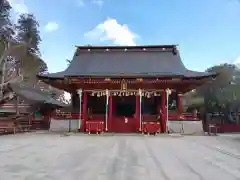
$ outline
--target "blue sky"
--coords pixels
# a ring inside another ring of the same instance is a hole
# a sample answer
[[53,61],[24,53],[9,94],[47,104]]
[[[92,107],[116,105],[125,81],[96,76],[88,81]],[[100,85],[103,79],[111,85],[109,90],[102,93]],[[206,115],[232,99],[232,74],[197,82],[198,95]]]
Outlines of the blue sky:
[[141,0],[24,0],[9,0],[13,6],[14,12],[14,16],[22,12],[27,12],[34,13],[41,26],[41,34],[42,38],[41,51],[43,59],[47,62],[50,72],[57,72],[65,69],[67,65],[66,58],[71,59],[75,49],[75,45],[133,45],[156,44],[179,44],[179,47],[182,60],[187,68],[194,70],[202,71],[213,65],[226,62],[230,63],[235,62],[240,62],[240,48],[239,44],[240,40],[240,2],[237,0]]

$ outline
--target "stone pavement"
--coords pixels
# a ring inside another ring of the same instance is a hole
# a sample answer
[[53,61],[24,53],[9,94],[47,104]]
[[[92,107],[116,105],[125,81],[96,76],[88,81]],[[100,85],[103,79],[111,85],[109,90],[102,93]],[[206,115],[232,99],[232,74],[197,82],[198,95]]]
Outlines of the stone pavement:
[[44,134],[28,133],[14,136],[0,136],[0,180],[60,180],[75,180],[77,179],[86,180],[152,180],[235,180],[240,179],[240,143],[227,137],[189,136],[180,137],[160,136],[81,136],[74,135],[68,136],[61,136],[58,134]]

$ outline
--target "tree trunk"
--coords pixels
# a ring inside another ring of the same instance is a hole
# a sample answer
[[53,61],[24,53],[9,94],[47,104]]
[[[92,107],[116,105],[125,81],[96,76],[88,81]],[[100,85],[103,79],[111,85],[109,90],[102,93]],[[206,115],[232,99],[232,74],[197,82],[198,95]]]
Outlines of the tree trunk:
[[[3,84],[5,80],[5,73],[6,65],[4,61],[3,60],[3,65],[1,73],[2,78],[1,76],[1,84]],[[3,86],[1,86],[0,89],[0,97],[3,97]]]

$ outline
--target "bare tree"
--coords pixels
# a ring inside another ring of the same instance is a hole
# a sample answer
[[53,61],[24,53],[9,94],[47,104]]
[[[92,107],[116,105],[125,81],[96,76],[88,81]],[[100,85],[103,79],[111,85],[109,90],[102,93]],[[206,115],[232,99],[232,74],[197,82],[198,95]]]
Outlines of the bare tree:
[[[48,69],[47,65],[40,57],[41,53],[39,47],[41,40],[38,22],[33,14],[21,14],[18,19],[17,24],[13,24],[10,20],[10,13],[11,7],[7,0],[0,0],[0,97],[3,99],[4,91],[9,83],[20,83],[24,80],[24,83],[37,88],[38,80],[36,74],[40,72],[46,72]],[[45,90],[51,93],[55,94],[57,100],[58,99],[65,95],[63,92],[56,89],[54,89],[47,85],[45,88]]]
[[[39,57],[38,57],[34,54],[28,52],[28,44],[24,43],[20,43],[15,41],[11,41],[4,38],[0,39],[0,64],[2,68],[2,75],[6,74],[11,75],[10,79],[8,75],[8,82],[4,77],[4,81],[1,82],[0,87],[2,87],[11,82],[22,80],[26,77],[30,77],[35,73],[39,72]],[[23,68],[21,72],[17,72],[19,67]]]

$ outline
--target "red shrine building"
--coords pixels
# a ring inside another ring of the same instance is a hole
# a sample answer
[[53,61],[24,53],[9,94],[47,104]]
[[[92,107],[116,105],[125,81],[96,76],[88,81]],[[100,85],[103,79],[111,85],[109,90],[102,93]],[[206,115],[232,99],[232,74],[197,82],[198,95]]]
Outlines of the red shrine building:
[[182,114],[182,104],[181,99],[183,94],[205,83],[216,75],[205,72],[196,72],[187,69],[182,62],[176,45],[157,45],[155,46],[81,46],[77,47],[75,54],[68,68],[62,72],[38,75],[38,78],[48,84],[57,88],[62,89],[72,94],[72,106],[69,114],[70,118],[79,119],[79,130],[83,132],[108,132],[121,133],[148,132],[159,133],[168,131],[168,122],[172,120],[179,120],[187,118]]

